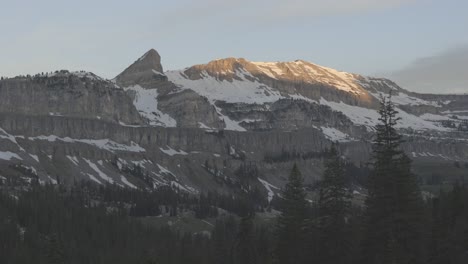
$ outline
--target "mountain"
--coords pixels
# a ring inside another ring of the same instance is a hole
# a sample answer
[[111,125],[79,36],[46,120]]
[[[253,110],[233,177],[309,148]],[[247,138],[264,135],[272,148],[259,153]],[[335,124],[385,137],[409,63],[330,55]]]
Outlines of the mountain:
[[138,84],[144,84],[148,82],[155,81],[163,81],[167,80],[163,68],[161,64],[161,58],[159,54],[155,49],[151,49],[121,73],[115,80],[125,86],[128,86]]
[[36,178],[43,182],[70,184],[82,180],[91,181],[97,184],[114,184],[130,188],[151,189],[161,185],[170,185],[188,192],[215,190],[228,193],[254,187],[270,198],[281,188],[293,163],[297,162],[311,187],[321,177],[323,152],[334,141],[340,142],[340,147],[358,177],[369,159],[373,128],[378,121],[379,96],[391,93],[401,118],[398,127],[405,136],[404,149],[414,161],[414,169],[424,184],[457,180],[467,173],[463,163],[468,157],[468,95],[450,95],[420,94],[407,91],[390,80],[363,76],[339,71],[300,60],[289,62],[255,62],[234,58],[221,59],[175,71],[163,71],[160,55],[154,50],[150,50],[112,80],[105,80],[91,73],[60,71],[32,76],[21,76],[0,81],[0,180],[13,180],[26,183]]

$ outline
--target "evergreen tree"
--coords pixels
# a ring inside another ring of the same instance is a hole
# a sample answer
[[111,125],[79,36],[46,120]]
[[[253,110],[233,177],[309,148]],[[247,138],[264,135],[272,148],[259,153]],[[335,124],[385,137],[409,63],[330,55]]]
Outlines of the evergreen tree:
[[318,246],[319,262],[332,264],[349,263],[349,255],[351,244],[347,221],[350,216],[351,198],[350,190],[346,185],[344,164],[335,146],[336,145],[332,145],[328,158],[325,164],[325,169],[322,181],[320,185],[319,193],[318,208],[319,212],[318,225],[319,241]]
[[276,230],[277,240],[277,244],[275,250],[276,257],[279,263],[283,264],[295,264],[306,262],[304,257],[306,237],[304,233],[307,213],[307,202],[305,199],[306,194],[303,185],[303,179],[297,165],[295,164],[291,172],[287,183],[282,193],[282,204],[281,208],[282,212],[278,218]]
[[50,235],[47,239],[46,244],[46,256],[48,263],[53,264],[58,264],[65,263],[65,259],[62,245],[56,233]]
[[235,258],[234,264],[253,264],[258,263],[258,259],[254,234],[254,226],[253,221],[255,214],[249,214],[243,217],[242,217],[241,221],[239,225],[239,231],[237,237],[235,252],[234,258]]
[[433,264],[460,264],[468,263],[468,188],[460,186],[457,182],[449,193],[441,191],[439,196],[432,199],[432,233],[429,245],[429,259],[428,263]]
[[[441,204],[440,200],[443,198],[439,197],[432,200],[432,221],[431,240],[429,246],[430,253],[429,256],[429,263],[434,264],[445,264],[450,257],[449,248],[450,248],[447,235],[447,227],[446,229],[448,219],[442,215]],[[440,196],[445,196],[442,192]]]
[[233,258],[234,258],[235,242],[237,233],[237,227],[238,227],[236,219],[232,215],[224,219],[219,219],[215,222],[215,226],[212,235],[215,247],[214,248],[214,263],[221,263],[232,264],[234,263]]
[[368,186],[368,195],[366,201],[366,222],[363,247],[363,262],[371,264],[378,263],[397,263],[401,264],[410,263],[423,263],[423,255],[422,208],[422,201],[415,176],[411,172],[411,161],[401,149],[400,144],[404,141],[395,128],[399,119],[390,96],[381,100],[381,105],[379,123],[375,128],[376,132],[376,137],[373,143],[373,170],[369,178]]

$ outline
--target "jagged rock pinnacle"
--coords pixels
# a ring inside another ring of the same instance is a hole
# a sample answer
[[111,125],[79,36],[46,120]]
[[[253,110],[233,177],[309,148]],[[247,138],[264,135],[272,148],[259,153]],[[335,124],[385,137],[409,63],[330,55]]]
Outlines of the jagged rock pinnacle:
[[165,81],[168,79],[164,74],[163,68],[161,64],[161,58],[158,52],[154,49],[151,49],[147,52],[127,68],[120,74],[116,78],[116,82],[120,85],[124,87],[137,84],[142,85],[155,81]]
[[161,73],[164,73],[163,68],[161,64],[161,58],[158,52],[154,49],[151,49],[147,52],[141,57],[133,64],[129,68],[131,67],[137,70],[140,70],[153,69]]

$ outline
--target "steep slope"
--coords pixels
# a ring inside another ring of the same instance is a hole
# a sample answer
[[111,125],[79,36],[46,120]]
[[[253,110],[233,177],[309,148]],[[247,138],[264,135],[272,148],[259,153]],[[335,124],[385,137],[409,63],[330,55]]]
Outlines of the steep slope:
[[163,68],[161,64],[161,58],[159,54],[155,49],[151,49],[121,73],[115,80],[119,85],[124,86],[129,86],[137,84],[143,85],[154,82],[163,81],[168,80],[164,74]]
[[76,117],[103,120],[119,123],[122,122],[133,125],[142,125],[146,122],[139,115],[135,109],[130,99],[123,90],[117,87],[112,83],[88,72],[69,72],[64,70],[48,74],[39,74],[34,76],[6,79],[0,82],[0,112],[4,113],[23,114],[27,115]]
[[[453,122],[457,128],[463,122],[446,114],[454,110],[460,111],[460,102],[466,102],[468,96],[461,96],[425,95],[408,92],[389,80],[376,78],[371,78],[339,71],[300,60],[289,62],[250,62],[244,59],[227,58],[210,62],[204,65],[197,65],[183,70],[165,72],[170,81],[176,84],[182,89],[189,89],[207,98],[217,108],[221,117],[237,125],[233,126],[226,126],[226,129],[243,130],[248,129],[252,126],[242,123],[259,123],[266,122],[273,125],[267,127],[263,124],[258,124],[263,128],[269,128],[273,129],[282,127],[262,118],[263,112],[282,100],[294,101],[301,100],[313,104],[318,104],[327,106],[331,109],[342,113],[357,126],[364,126],[370,129],[377,121],[378,98],[392,91],[394,102],[398,105],[402,120],[400,124],[401,128],[423,131],[428,130],[447,132],[453,130],[453,126],[448,126],[440,121],[444,120]],[[248,113],[235,110],[240,108],[249,108]],[[258,111],[253,110],[246,105],[255,105]],[[311,127],[312,122],[303,122],[304,126]],[[315,113],[307,113],[314,117]]]
[[205,98],[190,90],[181,91],[171,82],[169,82],[167,77],[163,72],[160,55],[153,49],[151,49],[131,65],[114,79],[115,83],[124,89],[133,100],[135,106],[143,118],[147,120],[151,126],[176,127],[199,127],[201,123],[216,128],[222,128],[222,123],[217,119],[215,108],[209,104]]
[[[51,74],[12,78],[0,81],[0,178],[26,183],[36,179],[42,182],[70,184],[83,180],[99,184],[113,184],[130,188],[152,189],[160,185],[170,185],[188,192],[215,190],[222,192],[236,192],[258,188],[270,199],[281,187],[293,163],[298,163],[311,187],[321,176],[323,152],[333,141],[339,141],[343,153],[359,172],[360,166],[368,161],[373,128],[377,121],[378,97],[391,91],[402,118],[399,126],[406,137],[405,151],[414,159],[416,172],[426,181],[443,172],[442,178],[448,181],[455,180],[466,171],[462,168],[454,168],[454,162],[462,163],[468,159],[468,136],[464,130],[468,117],[468,96],[449,95],[427,95],[408,92],[389,80],[362,76],[338,71],[303,61],[283,62],[250,62],[244,59],[227,58],[177,71],[162,72],[161,58],[156,51],[150,50],[113,80],[105,80],[91,73],[62,71]],[[442,172],[435,172],[431,166],[437,166]]]

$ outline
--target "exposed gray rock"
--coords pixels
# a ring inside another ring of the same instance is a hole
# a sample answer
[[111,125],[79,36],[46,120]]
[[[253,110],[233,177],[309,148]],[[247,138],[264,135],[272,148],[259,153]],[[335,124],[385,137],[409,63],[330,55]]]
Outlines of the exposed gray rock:
[[136,110],[131,100],[124,91],[108,81],[106,81],[90,73],[81,72],[73,73],[63,71],[50,75],[38,75],[31,77],[19,77],[0,81],[0,112],[5,113],[27,114],[35,116],[40,115],[62,116],[98,119],[116,122],[122,122],[133,125],[139,125],[144,124],[144,120],[140,116]]
[[161,64],[161,58],[157,51],[153,49],[151,49],[116,77],[116,81],[120,86],[125,87],[138,84],[144,87],[146,87],[162,81],[163,82],[167,80],[167,78],[164,74],[163,68]]
[[[400,130],[405,136],[404,149],[414,161],[415,169],[422,177],[431,177],[431,172],[425,169],[430,163],[446,169],[446,178],[456,177],[459,172],[451,173],[454,161],[462,162],[468,159],[468,134],[457,128],[468,120],[468,96],[456,95],[427,95],[408,92],[389,80],[362,76],[340,72],[303,61],[276,63],[256,63],[241,59],[229,58],[191,67],[185,70],[163,73],[159,53],[151,50],[129,67],[112,82],[104,80],[90,73],[62,73],[7,79],[0,82],[0,175],[12,175],[17,178],[38,176],[41,181],[68,184],[82,180],[103,184],[111,183],[130,188],[150,189],[160,185],[173,185],[189,192],[212,190],[229,192],[238,187],[240,168],[255,167],[259,172],[258,176],[281,189],[294,162],[299,165],[309,185],[321,178],[323,152],[334,141],[339,141],[342,154],[357,167],[364,166],[370,159],[373,126],[377,120],[378,97],[391,91],[404,122]],[[248,184],[262,188],[262,183],[254,177]],[[135,166],[142,169],[140,174],[133,170]]]
[[220,129],[224,128],[224,123],[220,120],[214,107],[208,102],[207,98],[203,97],[192,91],[188,90],[184,90],[184,91],[162,95],[158,97],[159,102],[158,107],[160,109],[164,112],[169,113],[173,118],[177,120],[178,126],[183,127],[204,128]]

